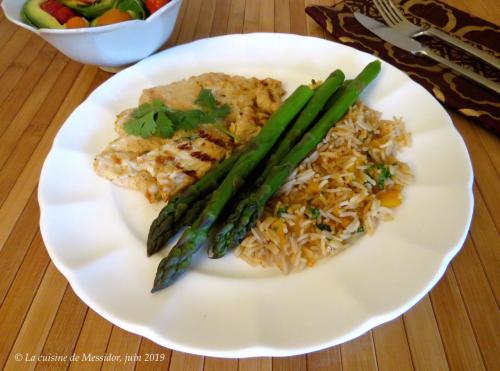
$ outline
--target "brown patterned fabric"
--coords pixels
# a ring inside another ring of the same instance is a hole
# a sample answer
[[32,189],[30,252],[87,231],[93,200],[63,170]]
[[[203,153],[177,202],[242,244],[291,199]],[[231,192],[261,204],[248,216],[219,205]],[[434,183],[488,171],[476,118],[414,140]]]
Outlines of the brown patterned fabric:
[[[357,11],[383,22],[382,18],[371,1],[361,0],[346,0],[331,7],[319,6],[308,6],[305,11],[335,39],[345,44],[377,56],[402,70],[432,93],[436,98],[447,106],[469,117],[500,135],[500,96],[460,76],[443,66],[425,57],[413,55],[382,41],[356,21],[352,12]],[[411,22],[420,25],[432,25],[500,58],[500,31],[497,26],[435,0],[404,0],[399,3],[400,7]],[[423,36],[419,40],[440,54],[499,83],[500,75],[497,70],[458,49],[451,47],[437,39]]]

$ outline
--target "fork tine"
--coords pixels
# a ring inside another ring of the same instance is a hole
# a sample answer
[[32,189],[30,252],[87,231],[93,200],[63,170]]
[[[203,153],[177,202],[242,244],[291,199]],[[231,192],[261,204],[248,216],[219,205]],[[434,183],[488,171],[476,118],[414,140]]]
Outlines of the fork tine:
[[389,26],[393,26],[397,25],[398,21],[392,17],[386,8],[384,3],[380,0],[373,0],[374,3],[380,14],[385,21]]
[[403,14],[394,3],[393,1],[389,0],[383,0],[381,1],[385,2],[391,12],[396,19],[398,19],[399,22],[406,20],[406,19]]

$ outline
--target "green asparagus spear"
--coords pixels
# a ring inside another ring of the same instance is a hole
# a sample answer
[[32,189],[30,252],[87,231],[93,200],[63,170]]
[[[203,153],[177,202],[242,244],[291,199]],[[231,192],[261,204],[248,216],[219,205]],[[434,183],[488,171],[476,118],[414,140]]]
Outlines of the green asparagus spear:
[[332,106],[345,89],[346,87],[352,80],[348,79],[344,81],[342,85],[328,100],[325,105],[323,109],[323,113],[326,113]]
[[256,183],[258,186],[266,178],[273,166],[279,163],[286,154],[296,143],[313,122],[319,114],[327,101],[342,84],[345,77],[342,71],[336,69],[315,91],[313,96],[291,128],[287,131],[284,138],[279,142],[277,147],[266,162],[264,171],[259,177]]
[[186,213],[193,203],[216,188],[219,184],[222,178],[226,175],[245,149],[246,147],[236,151],[228,158],[217,165],[195,183],[189,187],[179,195],[173,198],[161,211],[150,227],[147,243],[147,255],[150,256],[164,247],[166,243],[183,225],[182,221]]
[[279,189],[293,171],[316,146],[321,142],[328,132],[355,102],[365,87],[378,76],[381,66],[380,61],[374,61],[366,66],[360,74],[349,84],[345,87],[331,107],[321,118],[310,131],[306,133],[298,143],[290,150],[282,161],[270,171],[263,184],[253,193],[244,200],[242,205],[237,206],[237,218],[230,221],[236,227],[230,228],[222,227],[222,234],[219,238],[223,243],[216,245],[217,250],[213,249],[212,253],[213,257],[221,257],[227,252],[227,248],[237,246],[246,236],[263,210],[266,203]]
[[301,110],[313,95],[313,91],[308,86],[299,86],[271,117],[249,146],[249,150],[242,154],[220,185],[212,194],[206,206],[191,227],[186,230],[179,241],[170,252],[168,256],[160,262],[156,275],[152,292],[162,289],[170,285],[178,275],[188,268],[191,262],[192,257],[205,243],[209,232],[226,205],[243,183],[245,179],[264,157],[271,148],[288,125]]
[[201,198],[194,202],[183,218],[177,226],[173,229],[178,231],[181,227],[188,226],[192,225],[196,219],[204,209],[210,198],[210,194],[208,194],[203,198]]
[[[273,148],[273,152],[269,157],[261,174],[253,185],[255,187],[259,187],[264,181],[274,166],[280,162],[286,154],[296,143],[304,133],[311,125],[316,117],[320,114],[329,98],[334,94],[344,81],[344,75],[341,70],[336,70],[316,89],[313,96],[290,129],[286,133],[285,137],[278,142],[276,149]],[[209,248],[208,252],[210,258],[217,258],[222,256],[218,251],[226,251],[230,248],[231,242],[228,237],[229,237],[245,206],[247,201],[247,191],[242,196],[238,198],[237,206],[231,213],[223,227],[217,234],[213,245]]]

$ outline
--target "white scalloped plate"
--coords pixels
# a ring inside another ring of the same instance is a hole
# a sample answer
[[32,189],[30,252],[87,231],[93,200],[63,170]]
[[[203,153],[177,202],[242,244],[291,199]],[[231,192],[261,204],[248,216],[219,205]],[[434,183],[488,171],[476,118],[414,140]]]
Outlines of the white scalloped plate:
[[450,261],[462,245],[471,220],[473,205],[471,163],[465,146],[444,109],[427,91],[391,65],[384,63],[379,77],[362,96],[363,102],[389,116],[402,116],[413,135],[413,145],[400,155],[414,170],[416,180],[405,192],[405,203],[398,209],[394,221],[381,223],[374,236],[362,238],[342,254],[322,261],[313,268],[285,276],[271,269],[252,268],[231,255],[219,260],[208,260],[204,252],[199,253],[193,267],[172,286],[154,295],[149,293],[157,266],[163,254],[146,258],[145,245],[148,228],[160,208],[150,205],[140,193],[117,187],[92,173],[92,160],[115,135],[113,131],[114,115],[136,104],[143,89],[210,71],[281,79],[289,93],[300,83],[323,78],[336,68],[342,69],[348,78],[354,76],[375,57],[343,45],[316,38],[282,34],[247,34],[211,38],[176,47],[157,54],[114,76],[99,87],[72,113],[58,133],[42,170],[39,189],[42,235],[53,262],[69,281],[78,296],[95,311],[116,325],[170,348],[191,353],[224,357],[285,356],[309,352],[342,343],[402,314],[418,301],[441,277]]

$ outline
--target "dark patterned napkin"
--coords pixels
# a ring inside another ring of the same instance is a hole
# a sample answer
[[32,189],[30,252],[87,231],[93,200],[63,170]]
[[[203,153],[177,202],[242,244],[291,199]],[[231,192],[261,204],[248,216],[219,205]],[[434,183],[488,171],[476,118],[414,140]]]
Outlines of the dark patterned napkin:
[[[383,22],[382,18],[371,1],[361,0],[346,0],[331,7],[319,6],[308,6],[305,11],[335,39],[345,44],[377,56],[402,70],[432,93],[439,101],[476,121],[480,124],[500,135],[500,96],[460,76],[443,66],[425,57],[415,56],[385,42],[359,24],[353,16],[353,12],[357,11]],[[482,50],[494,54],[498,59],[500,55],[500,29],[495,25],[444,4],[437,0],[404,0],[399,3],[400,7],[412,22],[419,25],[432,25],[461,39],[472,44]],[[458,49],[451,47],[437,39],[421,36],[419,40],[440,54],[499,83],[500,76],[497,70]]]

